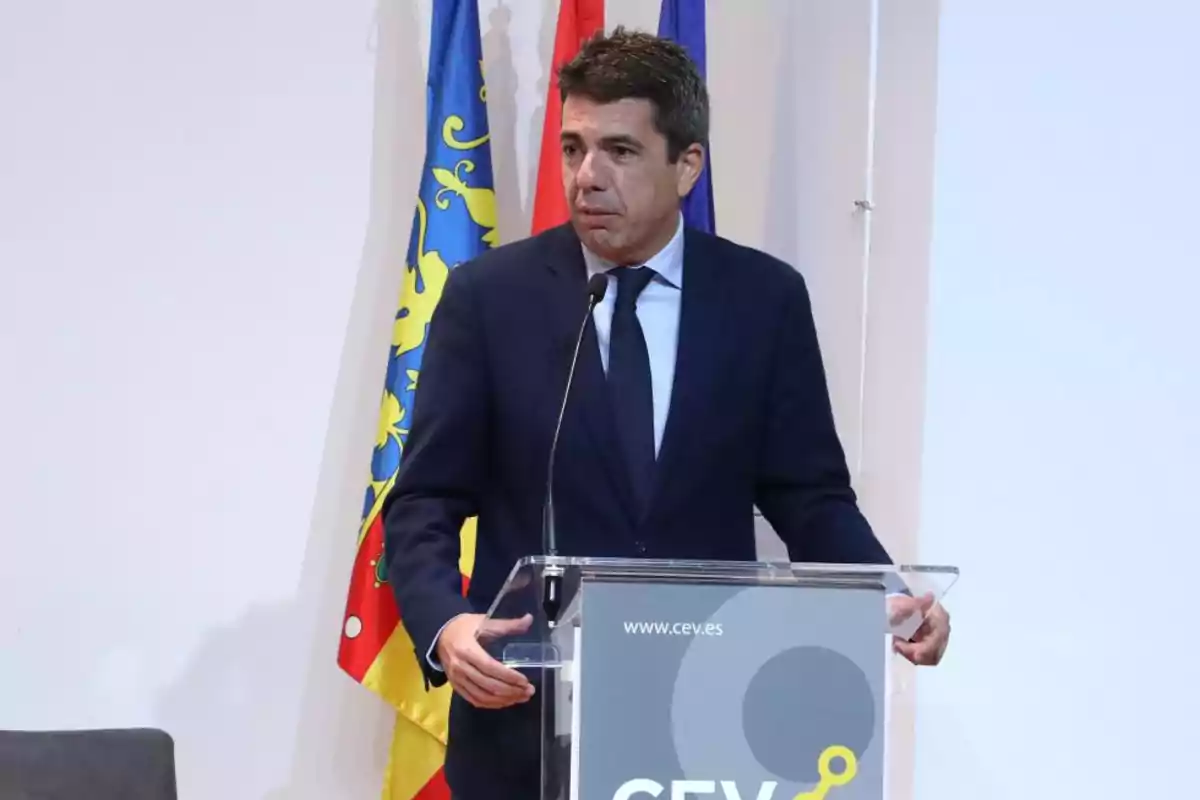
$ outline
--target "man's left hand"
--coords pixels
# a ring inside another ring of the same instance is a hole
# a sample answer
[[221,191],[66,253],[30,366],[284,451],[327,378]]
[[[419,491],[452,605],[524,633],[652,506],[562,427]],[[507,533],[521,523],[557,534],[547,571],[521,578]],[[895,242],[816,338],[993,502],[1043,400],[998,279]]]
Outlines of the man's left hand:
[[949,615],[942,606],[935,603],[932,595],[908,601],[915,603],[924,618],[922,623],[908,642],[898,638],[894,641],[894,650],[914,664],[922,666],[932,666],[940,663],[946,651],[951,628]]

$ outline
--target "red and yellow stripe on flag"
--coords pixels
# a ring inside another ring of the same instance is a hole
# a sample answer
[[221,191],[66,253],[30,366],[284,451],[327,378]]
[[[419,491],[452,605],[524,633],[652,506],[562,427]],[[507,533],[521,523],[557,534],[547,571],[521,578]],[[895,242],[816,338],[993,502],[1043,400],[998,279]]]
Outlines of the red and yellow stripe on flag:
[[605,0],[560,0],[554,48],[547,91],[531,229],[534,235],[568,221],[568,211],[562,182],[561,129],[562,103],[559,86],[553,76],[561,66],[574,58],[584,41],[604,28]]
[[[379,420],[338,653],[338,663],[345,672],[393,706],[398,714],[383,794],[386,800],[449,798],[442,772],[447,734],[447,715],[451,690],[448,685],[427,692],[410,638],[400,622],[400,613],[386,574],[381,506],[395,483],[408,433],[429,324],[450,270],[497,244],[496,215],[477,0],[434,0],[428,73],[426,151],[385,376]],[[462,531],[460,567],[464,593],[472,571],[475,546],[475,520],[466,520]]]

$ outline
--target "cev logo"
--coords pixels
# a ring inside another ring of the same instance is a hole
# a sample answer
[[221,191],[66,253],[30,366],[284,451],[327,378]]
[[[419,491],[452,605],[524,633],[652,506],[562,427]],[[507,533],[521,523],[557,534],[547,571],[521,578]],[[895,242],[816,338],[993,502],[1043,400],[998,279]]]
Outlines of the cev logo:
[[[847,785],[856,776],[857,764],[853,751],[841,746],[831,746],[823,751],[818,761],[819,783],[812,791],[798,794],[792,800],[825,800],[830,788]],[[691,780],[670,781],[669,800],[687,800],[704,795],[715,795],[719,786],[725,800],[773,800],[778,782],[767,781],[760,784],[755,795],[743,795],[735,781]],[[621,785],[613,795],[613,800],[634,800],[641,794],[659,799],[668,788],[653,779],[640,778],[627,781]],[[843,760],[844,768],[839,772],[834,772],[832,763],[835,758]]]

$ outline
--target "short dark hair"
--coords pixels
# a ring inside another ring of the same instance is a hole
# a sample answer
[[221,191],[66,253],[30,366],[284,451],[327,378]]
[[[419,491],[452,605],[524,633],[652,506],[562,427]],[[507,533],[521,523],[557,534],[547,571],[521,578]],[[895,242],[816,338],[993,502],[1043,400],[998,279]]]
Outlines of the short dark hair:
[[696,65],[682,46],[670,40],[618,26],[610,35],[601,31],[583,43],[579,53],[557,71],[562,100],[571,95],[585,97],[597,103],[609,103],[629,98],[648,99],[654,107],[655,129],[667,139],[669,161],[675,162],[686,148],[696,143],[708,146],[709,104],[707,89]]

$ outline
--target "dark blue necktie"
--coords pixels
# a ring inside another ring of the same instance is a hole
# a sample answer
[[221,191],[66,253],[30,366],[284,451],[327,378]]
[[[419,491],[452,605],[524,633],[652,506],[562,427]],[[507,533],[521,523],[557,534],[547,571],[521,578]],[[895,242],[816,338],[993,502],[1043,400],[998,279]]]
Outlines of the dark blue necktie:
[[652,484],[655,464],[654,417],[651,368],[645,338],[636,313],[636,301],[655,274],[652,269],[624,267],[615,270],[618,288],[612,321],[609,347],[608,382],[619,442],[626,462],[639,513],[644,512]]

